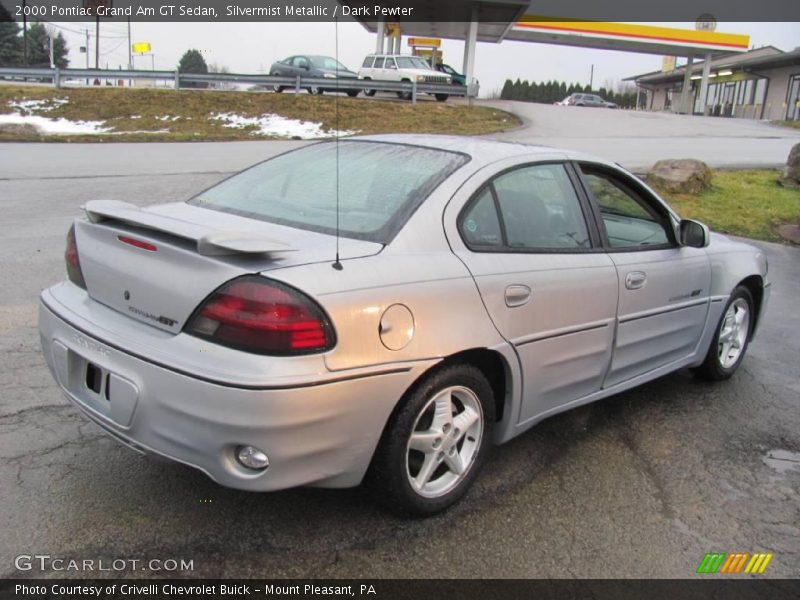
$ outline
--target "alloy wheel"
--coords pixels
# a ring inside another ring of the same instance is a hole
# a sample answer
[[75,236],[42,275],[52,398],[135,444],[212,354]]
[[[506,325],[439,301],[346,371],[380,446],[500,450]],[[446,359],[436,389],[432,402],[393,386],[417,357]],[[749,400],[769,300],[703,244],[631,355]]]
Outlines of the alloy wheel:
[[746,300],[738,297],[728,308],[721,324],[718,339],[718,357],[720,364],[723,368],[728,369],[735,365],[739,359],[746,344],[750,329],[750,313],[749,306]]
[[417,417],[407,444],[406,457],[406,473],[412,489],[422,497],[435,498],[443,496],[459,485],[471,468],[479,451],[484,428],[484,419],[481,404],[476,394],[468,388],[461,386],[450,386],[436,393],[424,406]]

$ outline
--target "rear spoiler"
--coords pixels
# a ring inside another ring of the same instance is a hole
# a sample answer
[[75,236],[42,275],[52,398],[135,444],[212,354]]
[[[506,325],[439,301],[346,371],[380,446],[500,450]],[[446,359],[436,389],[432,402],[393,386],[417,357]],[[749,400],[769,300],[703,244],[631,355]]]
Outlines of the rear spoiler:
[[283,242],[268,238],[256,232],[229,230],[223,230],[148,211],[130,203],[111,200],[95,200],[86,203],[83,207],[90,222],[95,223],[106,221],[114,221],[165,233],[196,242],[198,254],[212,256],[240,254],[267,254],[296,251],[296,249]]

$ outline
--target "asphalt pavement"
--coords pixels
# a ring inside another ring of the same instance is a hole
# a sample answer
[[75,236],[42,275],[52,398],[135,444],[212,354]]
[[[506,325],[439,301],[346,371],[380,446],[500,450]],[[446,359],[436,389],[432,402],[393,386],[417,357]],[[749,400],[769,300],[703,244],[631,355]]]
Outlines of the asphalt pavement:
[[493,138],[552,146],[594,154],[619,163],[636,172],[646,172],[658,159],[673,158],[696,158],[716,167],[736,168],[743,167],[772,168],[784,165],[793,145],[800,142],[800,130],[754,120],[680,115],[667,112],[638,111],[551,105],[510,101],[492,101],[484,103],[515,113],[524,121],[524,126],[508,132],[489,135]]
[[[452,510],[429,520],[402,520],[379,511],[360,490],[298,490],[258,495],[221,488],[193,469],[132,453],[80,416],[56,388],[40,354],[36,320],[37,293],[63,277],[64,233],[86,199],[113,198],[141,204],[184,199],[232,171],[297,143],[255,143],[114,145],[0,144],[0,204],[2,211],[0,314],[0,501],[0,577],[89,576],[121,573],[17,571],[15,556],[42,554],[80,559],[193,560],[193,568],[177,575],[216,577],[691,577],[707,551],[775,553],[764,577],[797,577],[800,573],[800,434],[799,336],[800,249],[760,242],[769,258],[773,290],[769,311],[741,369],[732,380],[714,385],[698,382],[685,370],[637,389],[551,419],[496,450],[470,495]],[[154,573],[137,569],[120,574],[146,576]]]

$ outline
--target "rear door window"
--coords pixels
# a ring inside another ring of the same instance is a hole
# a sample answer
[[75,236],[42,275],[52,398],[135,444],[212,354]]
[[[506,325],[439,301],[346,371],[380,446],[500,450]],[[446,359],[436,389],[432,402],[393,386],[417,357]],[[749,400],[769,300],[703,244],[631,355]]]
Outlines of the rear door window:
[[382,68],[383,68],[384,64],[384,57],[376,57],[375,60],[373,68],[377,69]]
[[[524,166],[497,176],[463,211],[459,223],[462,236],[468,246],[477,250],[491,246],[501,246],[510,251],[569,251],[590,249],[592,245],[581,203],[564,165],[559,163],[550,163]],[[499,235],[501,242],[495,243]]]

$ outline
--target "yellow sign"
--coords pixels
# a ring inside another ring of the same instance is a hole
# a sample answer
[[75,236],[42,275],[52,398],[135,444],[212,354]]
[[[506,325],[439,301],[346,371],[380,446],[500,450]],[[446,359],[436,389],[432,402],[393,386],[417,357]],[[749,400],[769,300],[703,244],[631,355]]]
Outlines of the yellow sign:
[[441,39],[434,38],[414,37],[410,37],[408,40],[408,45],[412,47],[419,46],[421,47],[438,48],[441,46]]
[[132,53],[142,54],[147,53],[151,51],[151,44],[148,42],[136,42],[131,45]]
[[675,70],[676,64],[676,56],[663,56],[662,59],[662,72],[670,72]]
[[388,37],[396,38],[400,36],[400,23],[386,23],[385,35]]

